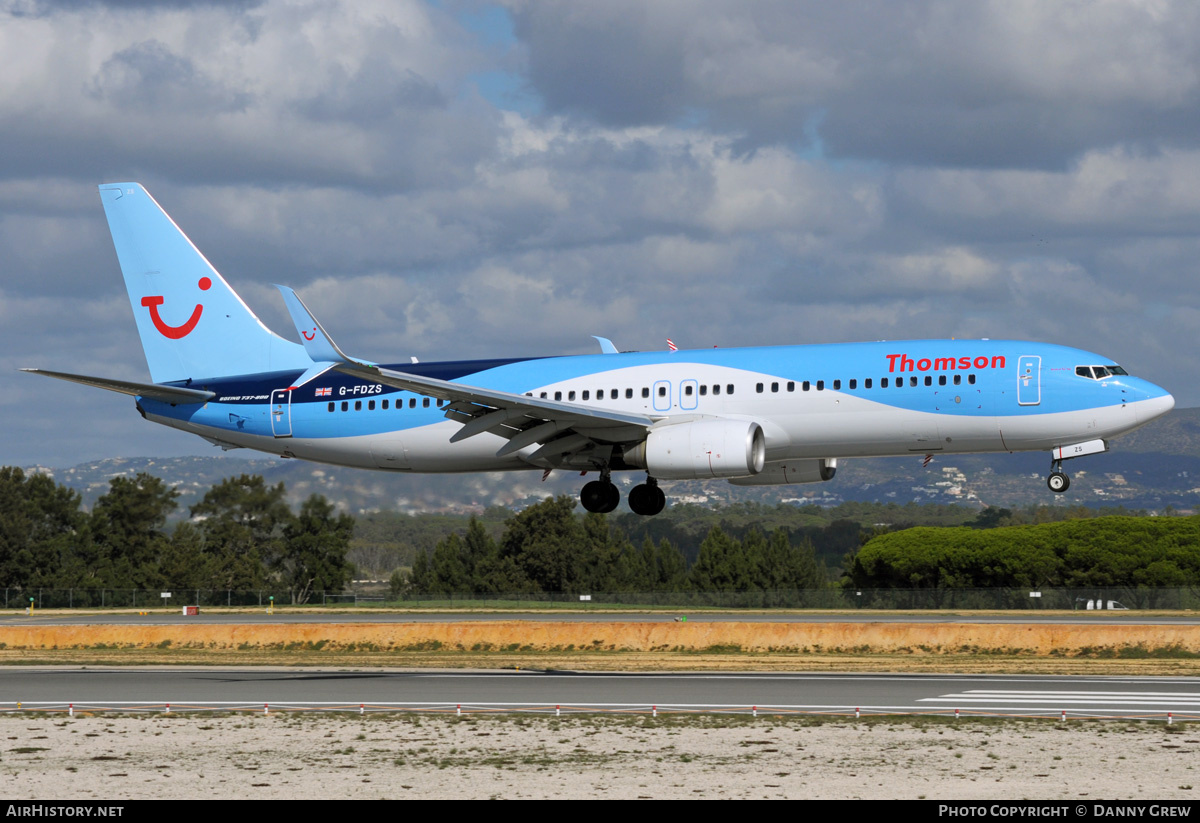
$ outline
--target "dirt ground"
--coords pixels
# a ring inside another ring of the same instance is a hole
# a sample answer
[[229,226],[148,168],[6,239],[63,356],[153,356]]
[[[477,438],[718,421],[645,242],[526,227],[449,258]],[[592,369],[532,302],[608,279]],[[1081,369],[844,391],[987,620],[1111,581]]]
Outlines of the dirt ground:
[[712,717],[547,716],[283,715],[96,716],[0,715],[0,770],[7,800],[125,799],[626,798],[730,798],[1063,799],[1195,799],[1200,791],[1200,727],[1158,723],[919,719],[832,719]]

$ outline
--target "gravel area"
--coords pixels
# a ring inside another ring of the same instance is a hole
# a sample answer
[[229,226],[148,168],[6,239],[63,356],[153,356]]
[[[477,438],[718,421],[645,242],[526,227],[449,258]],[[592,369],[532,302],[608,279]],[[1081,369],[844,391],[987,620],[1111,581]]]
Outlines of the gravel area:
[[955,721],[939,719],[839,719],[603,716],[495,716],[277,714],[273,715],[0,716],[0,772],[6,800],[189,798],[267,799],[484,798],[679,798],[1124,799],[1195,799],[1200,793],[1200,727],[1147,722]]

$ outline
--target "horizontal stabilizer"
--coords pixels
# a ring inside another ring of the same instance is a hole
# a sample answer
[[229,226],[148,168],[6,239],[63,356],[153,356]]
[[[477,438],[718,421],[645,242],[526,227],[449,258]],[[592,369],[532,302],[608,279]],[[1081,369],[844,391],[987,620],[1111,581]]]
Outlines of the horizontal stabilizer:
[[203,403],[215,396],[215,392],[210,391],[146,383],[117,380],[37,369],[26,368],[21,371],[55,378],[91,386],[127,395],[143,397],[177,405],[198,404]]

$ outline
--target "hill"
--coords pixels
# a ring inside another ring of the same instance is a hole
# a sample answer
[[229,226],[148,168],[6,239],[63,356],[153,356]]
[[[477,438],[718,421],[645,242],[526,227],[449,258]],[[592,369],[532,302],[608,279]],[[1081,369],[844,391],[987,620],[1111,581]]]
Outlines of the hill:
[[[828,483],[754,488],[733,487],[724,481],[664,482],[670,502],[714,506],[743,501],[812,503],[825,506],[854,501],[953,503],[975,507],[1045,505],[1119,506],[1156,511],[1168,507],[1190,510],[1200,501],[1200,409],[1180,409],[1115,442],[1110,452],[1067,463],[1073,482],[1067,493],[1053,496],[1044,485],[1050,461],[1046,453],[938,456],[926,468],[921,457],[841,460],[836,478]],[[209,457],[155,458],[114,458],[63,469],[27,466],[79,491],[88,507],[107,489],[110,477],[147,472],[160,476],[180,492],[181,514],[222,478],[243,473],[260,473],[270,483],[284,482],[293,503],[318,492],[354,514],[376,511],[467,513],[495,506],[518,509],[551,495],[577,493],[582,481],[577,472],[559,471],[542,483],[540,471],[454,475],[409,475],[359,470],[268,457],[244,458],[225,455]],[[641,476],[627,472],[613,477],[627,491]]]

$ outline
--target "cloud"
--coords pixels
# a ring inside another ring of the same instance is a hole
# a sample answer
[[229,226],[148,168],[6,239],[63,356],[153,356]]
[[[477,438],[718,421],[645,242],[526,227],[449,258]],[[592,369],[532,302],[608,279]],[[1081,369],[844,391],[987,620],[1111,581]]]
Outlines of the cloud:
[[1187,2],[988,2],[967,4],[938,0],[900,4],[882,1],[835,4],[786,0],[637,3],[633,0],[530,2],[509,3],[527,59],[529,80],[550,112],[586,116],[602,124],[620,126],[672,123],[690,116],[722,131],[743,133],[745,146],[814,142],[811,129],[819,123],[819,145],[834,156],[923,164],[975,166],[1058,166],[1089,146],[1162,138],[1188,146],[1196,143],[1200,86],[1200,9]]
[[587,0],[504,4],[315,0],[309,3],[97,3],[0,5],[0,142],[0,319],[6,332],[0,400],[6,426],[4,462],[72,462],[86,456],[208,450],[200,440],[140,424],[122,399],[12,373],[26,365],[144,380],[145,369],[95,185],[139,179],[270,327],[294,337],[273,282],[295,287],[346,351],[381,362],[596,351],[591,333],[612,337],[621,348],[660,349],[665,337],[695,347],[960,336],[1038,338],[1095,350],[1176,391],[1182,405],[1200,403],[1200,369],[1190,357],[1200,306],[1194,271],[1200,240],[1200,161],[1196,6],[1177,2],[856,3]]

